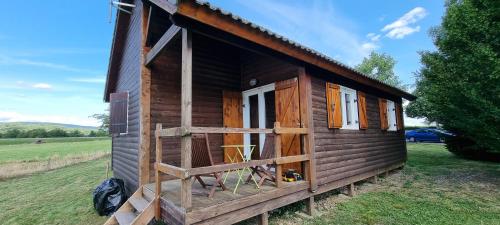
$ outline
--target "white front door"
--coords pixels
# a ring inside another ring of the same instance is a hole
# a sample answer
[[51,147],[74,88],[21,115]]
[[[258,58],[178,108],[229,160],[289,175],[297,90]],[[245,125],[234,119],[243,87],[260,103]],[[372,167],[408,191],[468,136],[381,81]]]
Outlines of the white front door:
[[[266,104],[265,93],[270,92],[275,90],[275,84],[274,83],[259,87],[242,92],[243,102],[243,128],[250,128],[250,96],[258,96],[258,128],[266,128]],[[244,146],[245,144],[244,152],[246,156],[250,157],[250,148],[249,146],[251,142],[250,138],[250,134],[246,133],[244,136]],[[263,152],[262,151],[264,144],[265,138],[265,134],[261,133],[259,136],[259,152]]]

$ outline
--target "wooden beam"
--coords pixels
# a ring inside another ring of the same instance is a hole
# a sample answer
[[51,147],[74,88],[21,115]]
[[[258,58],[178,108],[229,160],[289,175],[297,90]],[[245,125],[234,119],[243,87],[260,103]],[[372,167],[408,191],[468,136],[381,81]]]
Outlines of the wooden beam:
[[157,170],[161,171],[161,172],[181,179],[185,179],[189,177],[188,170],[178,167],[163,163],[158,163],[155,165]]
[[273,129],[252,128],[234,128],[214,127],[191,127],[190,132],[193,133],[209,133],[207,134],[214,133],[273,133]]
[[[182,30],[182,64],[181,87],[181,127],[185,127],[187,129],[191,129],[192,123],[192,51],[192,32],[184,28]],[[192,139],[191,135],[186,135],[181,138],[181,167],[185,169],[191,169],[192,159]],[[181,180],[181,207],[185,208],[188,211],[191,207],[192,201],[191,178]]]
[[150,163],[151,133],[150,99],[151,93],[151,70],[143,65],[146,57],[146,55],[150,49],[146,45],[147,32],[149,23],[149,18],[151,13],[149,7],[144,6],[142,13],[142,43],[141,41],[142,49],[141,59],[140,94],[140,134],[139,163],[139,184],[142,185],[150,183]]
[[[276,175],[275,173],[276,179],[276,186],[279,188],[283,186],[282,181],[283,183],[282,172],[282,166],[281,164],[277,164],[276,167]],[[281,156],[281,136],[278,132],[278,134],[276,134],[274,139],[275,141],[275,158],[280,158]],[[274,129],[279,129],[280,127],[280,122],[275,122],[274,125]]]
[[312,90],[311,77],[306,71],[304,67],[300,67],[298,72],[299,76],[299,90],[300,104],[301,124],[303,129],[307,129],[308,134],[304,136],[303,142],[303,146],[304,154],[307,154],[311,156],[309,161],[304,162],[305,172],[306,170],[305,179],[310,182],[310,191],[315,192],[318,186],[317,184],[316,163],[315,146],[314,125],[313,121],[312,100]]
[[354,183],[350,183],[352,184],[349,184],[348,189],[348,196],[352,197],[355,196],[355,187]]
[[314,216],[315,211],[315,207],[314,196],[312,196],[306,199],[305,198],[306,212],[309,216]]
[[[160,221],[161,217],[161,207],[160,203],[161,189],[161,176],[160,171],[156,169],[155,172],[155,200],[154,198],[155,204],[155,219]],[[156,124],[155,138],[156,144],[156,164],[158,164],[162,163],[162,143],[161,139],[159,135],[159,131],[162,129],[162,125],[163,124],[160,123]]]
[[278,128],[274,128],[274,133],[279,134],[308,134],[309,130],[310,129],[304,128],[290,128],[280,127]]
[[190,134],[190,130],[189,132],[185,127],[176,127],[172,128],[166,128],[161,130],[159,134],[160,136],[165,137],[176,137],[188,135]]
[[239,169],[247,167],[252,167],[260,165],[273,164],[275,160],[273,159],[264,159],[260,160],[253,160],[246,162],[242,162],[227,164],[223,164],[211,166],[203,167],[192,168],[188,170],[188,175],[191,176],[211,173],[225,171],[232,169],[231,170]]
[[167,0],[150,0],[150,2],[151,2],[167,12],[172,15],[173,14],[177,11],[177,7],[176,5],[172,3]]
[[281,157],[275,159],[275,163],[279,165],[280,164],[285,164],[289,163],[298,162],[308,161],[310,160],[310,156],[308,155],[295,155],[291,156],[287,156]]
[[258,225],[268,225],[268,212],[263,212],[265,213],[260,214],[257,219],[258,221]]
[[163,35],[160,39],[151,49],[151,51],[147,54],[144,65],[149,66],[154,60],[161,52],[171,41],[176,35],[180,33],[181,28],[175,25],[171,25],[171,26]]

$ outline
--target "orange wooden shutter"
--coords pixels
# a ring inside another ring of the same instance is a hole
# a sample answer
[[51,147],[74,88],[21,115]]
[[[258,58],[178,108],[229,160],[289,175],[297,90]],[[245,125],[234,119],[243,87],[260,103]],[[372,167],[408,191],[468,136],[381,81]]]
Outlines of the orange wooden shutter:
[[379,98],[379,102],[380,120],[380,125],[382,130],[387,130],[389,126],[388,124],[387,105],[387,100],[385,99]]
[[402,105],[399,103],[395,103],[396,113],[396,118],[397,130],[403,130],[404,127],[402,114],[403,110],[402,109]]
[[341,128],[342,126],[342,117],[340,91],[340,86],[336,84],[330,83],[327,82],[326,87],[327,106],[328,118],[328,127],[331,128]]
[[[296,128],[300,127],[300,106],[298,81],[296,78],[275,83],[275,102],[276,122],[280,122],[281,127],[285,127]],[[300,155],[301,153],[300,135],[296,134],[281,134],[281,148],[282,156]],[[296,172],[301,173],[301,165],[300,161],[295,163],[283,164],[283,171],[285,172],[289,169],[295,169]]]
[[366,96],[364,92],[359,91],[357,92],[358,98],[358,105],[359,123],[359,128],[362,129],[366,129],[368,128],[368,124],[366,108]]
[[[241,92],[223,91],[223,126],[231,128],[243,128],[242,102],[242,96]],[[243,144],[243,134],[236,134],[234,133],[230,134],[226,133],[223,138],[224,145],[239,145]],[[230,163],[229,156],[237,156],[236,161],[241,162],[242,160],[241,156],[238,154],[236,149],[232,148],[226,148],[224,155],[224,162]]]

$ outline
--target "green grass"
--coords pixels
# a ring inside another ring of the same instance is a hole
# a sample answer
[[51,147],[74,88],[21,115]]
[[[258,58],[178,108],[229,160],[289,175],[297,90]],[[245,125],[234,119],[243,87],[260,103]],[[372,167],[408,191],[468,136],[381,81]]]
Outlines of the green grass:
[[0,182],[0,224],[6,224],[103,224],[107,218],[98,216],[93,210],[92,195],[93,190],[105,177],[106,162],[109,161],[109,156],[103,159],[86,162],[63,168],[47,172],[39,173],[26,177],[11,179],[6,181]]
[[111,142],[109,138],[101,139],[95,139],[91,141],[77,142],[72,142],[75,138],[71,138],[67,139],[60,139],[68,142],[58,142],[59,140],[52,143],[36,144],[31,144],[0,145],[0,165],[9,162],[20,162],[43,161],[55,156],[62,157],[69,155],[88,154],[96,152],[110,151],[111,147]]
[[[432,144],[408,144],[408,162],[404,169],[386,178],[382,178],[378,185],[369,186],[363,183],[359,195],[329,205],[333,207],[319,208],[322,215],[309,220],[298,219],[293,212],[304,207],[299,203],[279,210],[271,216],[271,224],[440,224],[500,224],[500,164],[464,160],[456,157],[446,151],[442,145]],[[47,172],[37,173],[31,176],[0,181],[0,220],[2,224],[102,224],[107,218],[97,216],[92,207],[92,191],[105,177],[105,163],[108,158],[78,164]],[[337,198],[337,194],[325,194],[316,201],[318,205],[329,204],[331,199]]]
[[62,137],[58,138],[10,138],[0,139],[0,146],[3,145],[7,145],[28,144],[32,144],[36,142],[37,140],[41,140],[46,143],[50,143],[71,142],[78,142],[91,141],[102,140],[106,140],[111,139],[108,137]]
[[[403,170],[385,179],[372,190],[360,194],[349,200],[334,204],[333,208],[321,212],[321,216],[308,221],[296,221],[289,224],[431,224],[500,224],[500,164],[465,160],[457,157],[446,151],[443,145],[435,144],[408,144],[408,162]],[[270,221],[275,224],[297,219],[292,214],[278,215]],[[332,196],[318,201],[327,201]]]

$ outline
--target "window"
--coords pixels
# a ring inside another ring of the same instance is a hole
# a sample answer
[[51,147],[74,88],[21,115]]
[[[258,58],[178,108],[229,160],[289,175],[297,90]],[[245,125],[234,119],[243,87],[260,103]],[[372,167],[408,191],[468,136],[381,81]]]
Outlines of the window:
[[359,129],[358,113],[358,109],[357,94],[355,90],[346,87],[331,83],[327,83],[326,90],[327,103],[328,119],[328,128],[353,129]]
[[387,110],[388,130],[391,131],[395,131],[397,130],[396,113],[395,104],[393,101],[387,100]]
[[125,134],[128,132],[128,92],[123,92],[119,93],[112,93],[110,96],[110,126],[109,128],[110,134],[116,135]]
[[394,131],[398,130],[402,130],[402,122],[400,105],[392,101],[380,98],[379,101],[380,119],[381,125],[381,129],[384,130]]
[[358,114],[357,100],[356,91],[352,89],[346,87],[340,86],[341,97],[342,119],[343,117],[342,125],[341,129],[359,129]]

